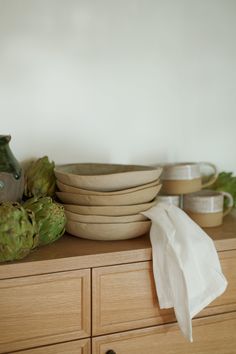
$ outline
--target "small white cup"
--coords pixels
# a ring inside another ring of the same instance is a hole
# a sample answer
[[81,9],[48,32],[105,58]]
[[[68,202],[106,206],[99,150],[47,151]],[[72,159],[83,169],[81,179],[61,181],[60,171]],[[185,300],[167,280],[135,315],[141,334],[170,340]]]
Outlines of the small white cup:
[[[185,195],[183,199],[183,208],[196,223],[203,227],[210,227],[217,226],[221,225],[223,221],[223,217],[228,214],[231,210],[234,202],[231,194],[224,192],[220,192],[209,190],[202,190],[202,191]],[[224,198],[227,198],[229,202],[226,211],[223,210],[224,202]]]
[[163,203],[175,205],[175,206],[180,207],[180,196],[176,195],[158,195],[157,200],[159,202],[163,202]]

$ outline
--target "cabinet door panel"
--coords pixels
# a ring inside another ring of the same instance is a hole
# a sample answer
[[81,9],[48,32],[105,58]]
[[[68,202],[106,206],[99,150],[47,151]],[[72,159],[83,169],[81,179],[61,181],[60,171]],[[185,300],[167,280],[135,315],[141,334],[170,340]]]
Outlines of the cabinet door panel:
[[0,281],[0,353],[51,344],[90,336],[90,270],[81,270],[77,271],[65,272],[5,280]]
[[235,333],[236,323],[236,313],[229,313],[193,320],[193,344],[187,341],[180,332],[177,324],[168,324],[146,329],[130,331],[122,333],[98,337],[93,339],[93,349],[92,354],[106,354],[109,350],[113,350],[115,354],[190,354],[234,354],[236,346],[236,337]]
[[215,300],[198,315],[198,317],[220,313],[230,312],[232,311],[236,311],[236,249],[231,251],[219,252],[220,261],[222,268],[222,270],[228,282],[227,288],[224,294]]
[[[136,263],[116,266],[97,268],[93,269],[93,310],[92,321],[93,335],[104,334],[167,323],[176,321],[173,309],[163,310],[159,308],[152,271],[152,262],[141,262]],[[198,317],[202,317],[207,315],[218,314],[227,312],[236,311],[236,251],[230,251],[220,252],[220,258],[223,271],[228,281],[228,287],[224,294],[218,298],[200,313],[199,312]]]
[[97,268],[93,269],[93,300],[92,331],[94,335],[116,332],[129,329],[140,328],[167,322],[176,321],[172,310],[164,310],[160,311],[158,304],[153,277],[151,262],[140,262],[131,264],[107,267]]
[[47,346],[45,346],[38,348],[17,352],[17,354],[90,354],[91,352],[90,339],[84,339],[82,340],[74,341],[66,343],[59,344]]

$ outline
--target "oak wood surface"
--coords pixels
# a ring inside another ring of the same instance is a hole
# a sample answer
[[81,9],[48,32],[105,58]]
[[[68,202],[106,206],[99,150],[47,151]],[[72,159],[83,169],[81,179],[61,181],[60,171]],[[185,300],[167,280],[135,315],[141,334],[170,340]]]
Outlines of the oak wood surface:
[[222,270],[228,282],[228,285],[226,291],[198,314],[197,317],[207,316],[209,315],[222,313],[227,312],[236,311],[236,250],[220,252],[219,256]]
[[175,321],[174,313],[172,309],[168,310],[160,310],[158,304],[154,281],[153,282],[152,263],[149,261],[130,264],[97,268],[93,269],[92,276],[93,281],[92,288],[92,306],[93,310],[92,315],[92,322],[93,324],[92,335],[97,335],[122,331],[132,329],[145,327]]
[[[175,320],[172,310],[165,310],[161,313],[157,303],[151,268],[151,248],[148,235],[132,240],[109,242],[99,242],[80,239],[66,235],[53,244],[34,251],[30,256],[19,262],[6,263],[0,264],[0,324],[0,353],[11,352],[15,350],[25,350],[23,353],[41,354],[43,347],[50,354],[55,352],[52,345],[58,345],[58,354],[63,346],[71,345],[71,354],[77,349],[75,340],[90,337],[90,303],[91,299],[90,288],[90,269],[82,269],[87,268],[100,267],[93,270],[93,334],[100,334],[121,331],[150,326]],[[220,256],[223,270],[229,281],[229,286],[225,293],[198,316],[206,316],[224,312],[235,311],[236,287],[235,270],[236,254],[236,214],[230,214],[222,226],[205,230],[213,239]],[[229,332],[226,336],[227,340],[231,340],[232,334],[232,326],[236,324],[236,319],[229,316],[233,313],[224,314],[214,324],[209,324],[210,342],[205,339],[203,329],[199,333],[199,349],[195,354],[204,354],[205,346],[212,350],[205,353],[213,353],[214,345],[212,327],[216,333],[217,339],[229,328]],[[189,347],[184,347],[179,337],[179,329],[174,325],[164,326],[166,330],[152,336],[148,331],[146,353],[155,354],[157,350],[156,342],[165,342],[164,337],[169,341],[167,328],[174,328],[170,338],[174,335],[181,350],[172,352],[168,346],[165,354],[189,353]],[[136,353],[142,354],[143,335],[134,337],[134,342],[130,342],[133,335],[130,331],[131,338],[125,337],[126,333],[117,334],[112,340],[118,335],[123,341],[118,341],[121,346],[117,354]],[[94,345],[98,353],[111,343],[111,335],[94,339]],[[196,320],[197,328],[203,328],[207,322],[201,322],[214,316],[208,318],[201,318]],[[78,353],[85,354],[90,351],[85,345],[84,349],[78,348]],[[230,354],[235,352],[225,351],[215,351],[214,353]],[[230,344],[226,344],[226,350],[231,349]],[[75,341],[70,343],[58,344],[67,341]],[[171,349],[175,350],[175,341]],[[141,331],[147,331],[153,330],[149,328]],[[125,346],[126,340],[129,347]],[[32,348],[27,351],[24,348]]]
[[[0,263],[0,279],[23,276],[28,275],[39,274],[85,268],[96,267],[135,262],[151,260],[151,247],[148,234],[131,240],[117,241],[94,241],[77,238],[65,234],[61,239],[54,243],[36,250],[23,260],[16,262]],[[220,227],[204,229],[212,238],[218,251],[236,249],[236,214],[235,212],[225,217],[224,223]]]
[[90,339],[83,339],[81,340],[68,342],[54,345],[46,346],[41,347],[17,352],[17,354],[90,354],[91,350]]
[[62,272],[57,274],[53,274],[25,277],[14,279],[8,279],[0,281],[0,353],[23,349],[81,338],[90,337],[90,270],[78,270],[80,271]]
[[117,354],[190,354],[236,354],[236,337],[235,333],[236,323],[236,312],[224,314],[193,320],[193,343],[189,343],[182,335],[177,324],[168,324],[150,328],[125,332],[121,333],[92,338],[92,354],[105,354],[108,350],[112,350]]
[[[93,306],[92,320],[93,326],[92,335],[98,335],[111,333],[161,324],[176,321],[173,309],[160,310],[157,298],[152,270],[152,263],[149,261],[130,264],[96,268],[92,270],[92,276],[93,282],[92,287],[93,299]],[[236,311],[236,250],[220,252],[220,256],[222,269],[228,281],[228,287],[224,294],[211,303],[211,304],[198,314],[199,317],[227,312]]]

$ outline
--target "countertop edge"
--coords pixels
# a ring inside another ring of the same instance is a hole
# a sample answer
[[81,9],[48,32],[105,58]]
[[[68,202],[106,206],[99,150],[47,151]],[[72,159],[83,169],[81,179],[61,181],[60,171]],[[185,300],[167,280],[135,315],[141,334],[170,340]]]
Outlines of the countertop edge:
[[[59,258],[44,260],[34,261],[19,263],[7,263],[0,266],[0,280],[3,279],[15,278],[28,276],[41,275],[51,273],[70,271],[81,269],[115,265],[146,261],[150,261],[152,258],[152,251],[151,247],[146,248],[126,250],[115,252],[109,252],[96,254],[84,255],[72,257]],[[236,239],[229,239],[215,240],[214,242],[217,252],[228,251],[236,249]]]

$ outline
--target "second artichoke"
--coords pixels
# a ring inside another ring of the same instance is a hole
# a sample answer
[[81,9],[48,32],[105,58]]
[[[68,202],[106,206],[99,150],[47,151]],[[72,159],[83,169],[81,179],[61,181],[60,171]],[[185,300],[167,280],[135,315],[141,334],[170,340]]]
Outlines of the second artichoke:
[[39,245],[44,245],[52,243],[58,239],[64,234],[65,230],[66,219],[63,206],[57,203],[52,201],[51,197],[43,197],[38,199],[36,198],[32,198],[28,200],[24,203],[24,208],[31,210],[34,212],[37,225],[38,225],[39,237]]

